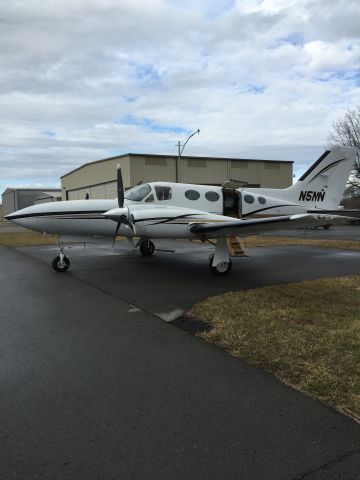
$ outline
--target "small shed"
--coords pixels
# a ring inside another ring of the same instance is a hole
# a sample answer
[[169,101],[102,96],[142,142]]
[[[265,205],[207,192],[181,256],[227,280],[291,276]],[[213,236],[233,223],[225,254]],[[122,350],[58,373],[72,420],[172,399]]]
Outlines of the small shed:
[[47,191],[43,192],[34,199],[34,204],[46,203],[53,202],[61,201],[62,200],[61,193],[61,189],[57,189],[59,190],[55,190]]
[[[9,214],[26,207],[33,205],[36,198],[45,193],[43,188],[7,188],[2,194],[3,215],[4,217]],[[61,189],[51,188],[48,192],[57,192],[57,196],[61,196]],[[51,201],[48,197],[47,201]]]

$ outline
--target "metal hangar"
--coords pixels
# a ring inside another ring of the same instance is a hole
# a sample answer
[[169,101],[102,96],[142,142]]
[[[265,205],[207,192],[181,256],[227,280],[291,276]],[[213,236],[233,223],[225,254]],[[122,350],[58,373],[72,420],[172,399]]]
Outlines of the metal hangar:
[[61,178],[62,200],[109,198],[116,198],[116,173],[118,165],[121,166],[125,188],[129,188],[141,182],[162,181],[176,182],[176,169],[178,170],[178,182],[184,183],[213,185],[220,185],[228,179],[234,179],[244,182],[249,186],[271,188],[286,188],[292,184],[293,162],[287,161],[211,157],[185,156],[181,157],[164,155],[127,153],[123,155],[107,158],[85,164],[65,174]]

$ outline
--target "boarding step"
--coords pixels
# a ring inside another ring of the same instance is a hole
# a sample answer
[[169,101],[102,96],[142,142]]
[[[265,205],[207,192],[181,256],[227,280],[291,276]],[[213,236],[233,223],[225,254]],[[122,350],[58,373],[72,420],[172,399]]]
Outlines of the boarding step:
[[242,240],[240,237],[236,236],[231,236],[227,237],[227,239],[228,247],[230,255],[230,256],[235,257],[244,256],[248,256],[243,245]]

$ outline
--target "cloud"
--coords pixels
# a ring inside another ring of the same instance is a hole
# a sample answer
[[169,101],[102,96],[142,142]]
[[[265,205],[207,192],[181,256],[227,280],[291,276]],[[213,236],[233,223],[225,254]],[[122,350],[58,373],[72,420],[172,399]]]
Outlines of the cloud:
[[192,138],[185,150],[190,154],[274,158],[295,160],[302,168],[311,163],[325,145],[330,127],[348,108],[360,103],[360,6],[356,0],[333,2],[329,0],[252,0],[224,1],[136,0],[126,3],[115,0],[53,0],[44,3],[39,0],[19,0],[3,4],[0,25],[0,190],[17,182],[32,182],[56,185],[61,175],[85,162],[129,152],[142,152],[176,154],[175,144],[200,127],[201,134]]

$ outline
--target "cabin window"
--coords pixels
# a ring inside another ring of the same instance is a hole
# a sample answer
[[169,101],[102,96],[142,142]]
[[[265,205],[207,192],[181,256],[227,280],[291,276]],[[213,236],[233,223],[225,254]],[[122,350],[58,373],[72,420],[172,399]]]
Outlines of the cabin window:
[[250,204],[254,203],[255,200],[253,196],[248,194],[247,193],[244,197],[245,202]]
[[160,201],[171,200],[172,196],[172,192],[171,187],[165,186],[155,186],[155,190],[157,198]]
[[200,193],[198,191],[192,190],[187,190],[185,193],[185,197],[190,200],[194,201],[199,199],[200,197]]
[[215,202],[219,200],[219,198],[220,198],[218,193],[213,191],[209,191],[205,193],[205,197],[208,201]]
[[149,195],[145,200],[145,204],[146,203],[154,202],[154,195],[153,194]]
[[258,198],[258,202],[263,205],[266,203],[266,199],[264,197],[260,196]]
[[142,201],[145,197],[147,195],[151,192],[151,188],[150,185],[146,184],[142,184],[134,187],[126,191],[124,196],[126,200],[135,201]]

